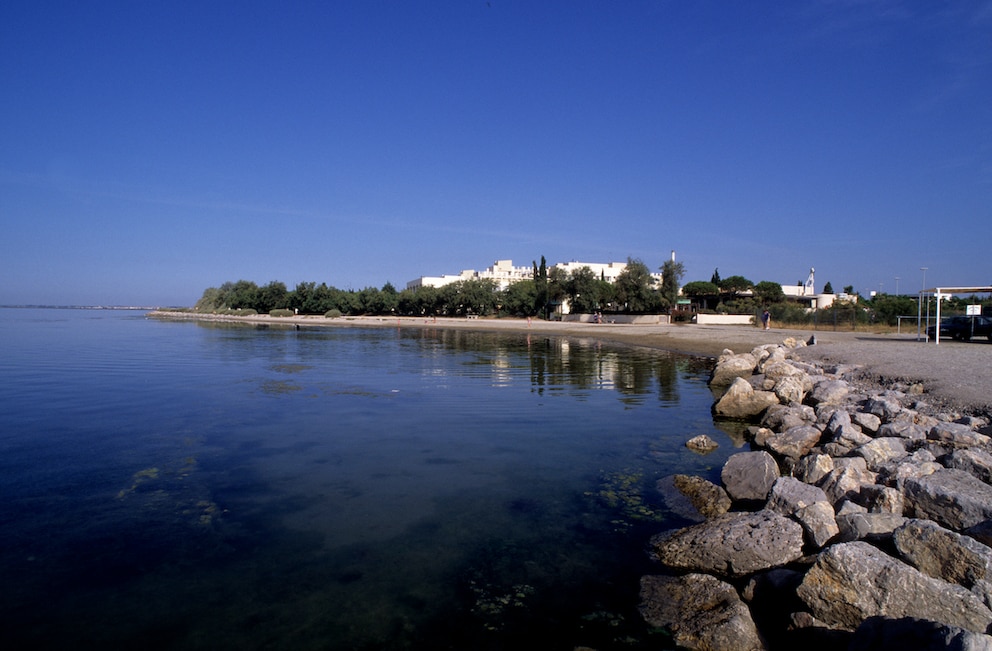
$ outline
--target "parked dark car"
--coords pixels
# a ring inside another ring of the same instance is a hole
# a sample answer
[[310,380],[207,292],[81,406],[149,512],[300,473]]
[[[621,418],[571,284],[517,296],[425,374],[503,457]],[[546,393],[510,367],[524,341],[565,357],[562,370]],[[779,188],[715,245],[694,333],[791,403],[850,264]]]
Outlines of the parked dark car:
[[[981,316],[953,316],[942,320],[940,326],[940,337],[967,341],[974,337],[986,337],[992,341],[992,318]],[[927,337],[933,339],[936,335],[936,325],[927,328]]]

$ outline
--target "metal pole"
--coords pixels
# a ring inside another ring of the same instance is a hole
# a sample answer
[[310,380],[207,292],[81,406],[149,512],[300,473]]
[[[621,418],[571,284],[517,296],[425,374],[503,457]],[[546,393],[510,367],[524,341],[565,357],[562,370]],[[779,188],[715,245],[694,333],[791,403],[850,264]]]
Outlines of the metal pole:
[[921,340],[922,322],[922,309],[923,293],[922,288],[918,295],[918,315],[917,320],[918,326],[917,341]]
[[[926,287],[926,283],[925,278],[928,267],[922,266],[920,269],[923,275],[923,280],[919,297],[918,329],[918,335],[917,340],[921,339],[921,331],[925,332],[922,322],[922,304]],[[929,301],[927,301],[927,318],[926,327],[929,327]]]
[[940,322],[941,300],[941,291],[939,287],[936,290],[936,312],[935,343],[939,346],[940,338]]

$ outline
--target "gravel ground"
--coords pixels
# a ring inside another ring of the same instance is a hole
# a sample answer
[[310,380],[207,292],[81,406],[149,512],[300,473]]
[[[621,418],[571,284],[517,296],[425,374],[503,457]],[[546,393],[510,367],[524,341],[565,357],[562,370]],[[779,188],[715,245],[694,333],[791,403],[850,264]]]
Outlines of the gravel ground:
[[797,350],[800,358],[828,363],[858,365],[858,381],[883,386],[920,383],[924,390],[924,400],[939,408],[955,409],[970,414],[992,416],[992,342],[983,339],[970,342],[943,341],[939,344],[918,340],[915,331],[910,334],[889,334],[779,329],[764,330],[749,326],[641,325],[564,323],[510,319],[444,319],[365,317],[331,319],[309,316],[274,318],[264,315],[252,317],[222,317],[167,312],[152,314],[160,318],[245,321],[292,326],[346,326],[511,331],[598,339],[715,357],[725,349],[746,352],[761,344],[780,343],[789,336],[804,342],[814,335],[817,344]]
[[992,416],[992,342],[984,339],[970,342],[943,341],[938,345],[933,342],[916,341],[915,336],[909,338],[892,335],[855,334],[846,341],[810,347],[799,352],[800,357],[835,363],[856,364],[862,367],[861,375],[865,380],[884,385],[896,381],[922,384],[927,398],[931,402],[978,415]]

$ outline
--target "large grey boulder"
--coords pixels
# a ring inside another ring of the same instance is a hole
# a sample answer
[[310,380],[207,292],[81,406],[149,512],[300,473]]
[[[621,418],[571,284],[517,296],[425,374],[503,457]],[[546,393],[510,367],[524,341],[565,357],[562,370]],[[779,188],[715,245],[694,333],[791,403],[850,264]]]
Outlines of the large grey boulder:
[[948,530],[931,521],[912,519],[893,532],[893,540],[897,549],[904,560],[926,574],[971,589],[980,581],[992,581],[992,549],[972,538]]
[[882,617],[870,617],[859,626],[850,640],[847,651],[911,650],[916,651],[992,651],[992,637],[987,635],[927,620],[908,618],[893,619]]
[[874,439],[863,433],[858,426],[849,423],[836,431],[833,438],[833,442],[852,450],[869,443]]
[[902,413],[904,409],[901,403],[893,397],[883,396],[878,396],[867,400],[862,410],[877,417],[883,422],[889,422],[894,420]]
[[810,393],[809,398],[814,404],[832,404],[830,405],[842,404],[847,398],[850,391],[850,385],[846,382],[842,380],[826,380],[816,383]]
[[822,435],[821,431],[812,425],[800,425],[786,430],[770,437],[765,442],[765,447],[784,457],[797,460],[809,453],[818,443]]
[[781,477],[775,483],[771,491],[766,508],[786,516],[794,517],[803,527],[812,543],[820,548],[839,533],[833,508],[822,489],[802,482],[792,477]]
[[882,424],[877,432],[878,437],[896,437],[911,440],[925,440],[927,433],[927,429],[912,421],[896,421],[888,423]]
[[780,471],[774,458],[768,453],[763,451],[736,453],[727,459],[721,472],[721,479],[728,494],[733,500],[762,501],[766,500],[771,488],[780,475]]
[[784,431],[792,427],[816,423],[816,413],[812,408],[806,405],[798,405],[794,403],[769,406],[761,418],[760,425],[765,428],[778,432]]
[[860,427],[864,431],[874,435],[876,434],[881,426],[881,419],[876,415],[858,411],[852,414],[852,422]]
[[918,479],[942,470],[943,466],[935,461],[933,454],[926,450],[918,450],[904,459],[884,464],[878,470],[879,482],[894,486],[899,490],[905,492],[905,483],[911,479]]
[[857,465],[836,465],[839,460],[835,458],[835,468],[827,474],[821,482],[820,486],[826,494],[830,502],[835,505],[843,499],[849,499],[856,500],[860,494],[863,486],[875,484],[877,477],[875,473],[865,470],[861,470]]
[[773,355],[761,365],[760,370],[766,377],[774,381],[789,377],[800,379],[806,376],[805,372],[786,361],[783,356],[777,356]]
[[739,377],[732,381],[730,386],[714,407],[715,414],[726,418],[741,419],[752,419],[758,416],[770,406],[778,403],[778,398],[773,392],[763,391],[756,391],[749,382]]
[[864,542],[851,542],[834,545],[820,553],[812,568],[807,573],[797,592],[816,619],[828,625],[847,630],[855,630],[867,617],[880,616],[891,618],[911,617],[931,620],[983,634],[992,622],[992,613],[979,598],[960,586],[930,577]]
[[964,471],[952,469],[941,469],[926,476],[907,478],[904,484],[904,491],[910,507],[917,517],[930,519],[950,529],[958,531],[992,518],[992,487]]
[[894,488],[878,484],[862,485],[860,496],[861,504],[872,513],[888,513],[902,515],[905,511],[905,497],[903,493]]
[[754,513],[730,513],[684,529],[659,535],[651,540],[656,559],[670,568],[735,577],[787,564],[802,556],[803,530],[799,524],[769,510],[764,510]]
[[657,576],[644,576],[641,580],[639,609],[642,617],[650,626],[666,628],[671,632],[673,639],[681,648],[717,651],[758,651],[766,648],[758,632],[747,605],[740,599],[734,587],[710,575],[696,573],[679,577]]
[[851,415],[847,410],[840,408],[833,408],[828,411],[822,410],[822,416],[827,416],[824,432],[834,438],[843,427],[852,425]]
[[781,403],[801,403],[805,398],[808,389],[802,379],[797,377],[790,376],[781,378],[775,381],[772,387],[773,391]]
[[894,531],[905,523],[907,519],[901,515],[892,513],[846,512],[837,515],[835,519],[839,530],[838,541],[851,542],[861,540],[882,540],[889,539]]
[[977,448],[956,449],[943,461],[946,467],[965,471],[987,484],[992,484],[992,454]]
[[876,471],[884,465],[897,461],[908,456],[905,439],[889,437],[872,439],[855,449],[854,453],[865,459],[868,468]]
[[990,443],[991,438],[973,430],[967,425],[956,423],[936,423],[927,434],[927,439],[933,441],[958,448],[986,446]]
[[801,458],[795,465],[793,469],[793,475],[799,480],[809,484],[818,484],[835,466],[833,458],[826,454],[810,453]]
[[746,378],[752,375],[757,365],[757,360],[754,355],[748,353],[734,354],[731,350],[726,350],[719,358],[710,380],[710,385],[716,387],[729,386],[738,378]]

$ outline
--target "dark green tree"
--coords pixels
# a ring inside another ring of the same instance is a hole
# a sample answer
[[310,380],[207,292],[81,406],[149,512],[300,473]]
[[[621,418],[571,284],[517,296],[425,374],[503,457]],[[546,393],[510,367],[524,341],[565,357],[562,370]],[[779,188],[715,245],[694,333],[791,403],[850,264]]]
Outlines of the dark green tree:
[[754,283],[743,276],[735,275],[724,279],[718,284],[723,292],[735,296],[750,291],[754,289]]
[[387,281],[380,290],[381,311],[378,314],[391,314],[395,312],[398,305],[398,292],[395,287],[391,283]]
[[785,295],[780,284],[770,281],[760,281],[754,288],[754,292],[755,298],[764,304],[778,303],[785,299]]
[[917,316],[917,301],[907,296],[894,296],[886,294],[878,294],[870,301],[871,308],[874,313],[875,321],[885,323],[889,325],[897,325],[899,316]]
[[548,280],[547,284],[548,290],[548,300],[551,305],[551,309],[555,309],[562,304],[567,295],[568,272],[558,267],[554,267],[548,270]]
[[513,316],[535,316],[538,312],[535,307],[537,302],[536,293],[536,282],[531,279],[511,283],[502,293],[501,300],[504,312]]
[[718,300],[720,291],[718,286],[714,282],[700,281],[692,281],[685,284],[682,288],[682,294],[695,302],[703,309],[712,309]]
[[255,309],[260,313],[267,313],[274,309],[285,309],[288,305],[288,294],[286,285],[282,282],[274,280],[259,288],[257,302]]
[[715,269],[712,276],[710,282],[714,285],[719,286],[721,281],[720,274],[719,276],[718,268]]
[[222,306],[232,309],[257,309],[259,302],[259,288],[253,281],[240,280],[234,283],[225,283],[221,288],[222,296]]
[[543,317],[548,319],[548,306],[549,302],[548,283],[548,272],[545,258],[542,254],[540,266],[534,264],[535,270],[534,276],[535,284],[535,311]]
[[718,296],[720,289],[714,282],[700,281],[692,281],[685,284],[682,288],[682,293],[686,296],[692,298],[697,298],[709,296]]
[[566,293],[572,313],[592,313],[600,309],[599,294],[599,281],[590,267],[584,266],[571,272],[565,282]]
[[630,313],[644,313],[661,308],[661,302],[657,294],[653,289],[654,280],[647,266],[641,260],[628,258],[626,266],[617,277],[615,283],[616,301],[621,304],[624,311]]
[[834,294],[834,291],[830,282],[828,281],[825,285],[823,291],[824,294]]
[[463,282],[463,303],[468,306],[467,311],[484,317],[495,313],[499,296],[497,283],[490,279],[471,279]]
[[661,290],[661,295],[667,302],[669,306],[673,306],[677,304],[680,288],[681,280],[685,274],[684,263],[669,259],[659,268],[662,273]]

